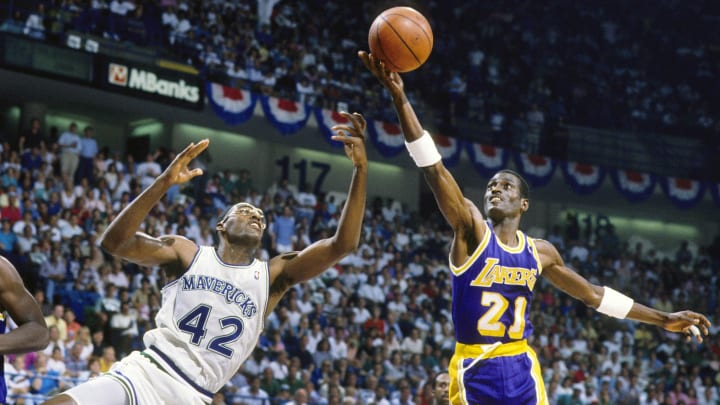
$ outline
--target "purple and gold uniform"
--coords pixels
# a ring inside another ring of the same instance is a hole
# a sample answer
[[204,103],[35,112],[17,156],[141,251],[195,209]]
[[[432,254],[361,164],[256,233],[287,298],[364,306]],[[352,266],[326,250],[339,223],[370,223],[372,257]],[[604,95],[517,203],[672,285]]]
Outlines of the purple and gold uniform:
[[533,297],[533,290],[542,270],[538,254],[533,240],[518,230],[517,237],[519,242],[516,247],[505,246],[495,235],[491,224],[488,220],[484,237],[469,259],[459,267],[450,264],[453,277],[453,316],[457,345],[449,368],[451,379],[449,392],[451,404],[511,404],[516,405],[548,403],[537,356],[527,343],[527,337],[533,333],[528,311]]
[[[5,404],[7,399],[6,400],[7,392],[7,384],[4,375],[4,356],[0,355],[0,404]],[[4,313],[0,312],[0,334],[5,333],[7,325],[7,321]]]

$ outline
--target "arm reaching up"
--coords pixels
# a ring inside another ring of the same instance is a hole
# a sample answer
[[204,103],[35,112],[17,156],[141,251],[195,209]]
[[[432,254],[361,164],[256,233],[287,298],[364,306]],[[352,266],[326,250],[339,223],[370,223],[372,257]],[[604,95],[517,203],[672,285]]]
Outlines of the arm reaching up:
[[331,138],[343,143],[345,153],[353,164],[354,168],[348,195],[335,234],[331,237],[317,241],[303,250],[278,256],[272,259],[270,263],[271,282],[269,307],[267,313],[271,312],[285,292],[291,285],[305,281],[317,276],[335,264],[345,256],[358,247],[365,209],[366,193],[367,169],[368,165],[365,146],[365,135],[366,123],[364,118],[358,113],[351,114],[341,113],[352,122],[349,126],[342,125],[333,127],[334,131],[339,133]]
[[197,248],[195,244],[186,238],[176,235],[170,235],[154,238],[138,230],[152,208],[163,196],[172,185],[185,183],[195,177],[203,174],[202,169],[190,169],[188,164],[208,147],[209,141],[205,139],[196,144],[192,143],[179,153],[163,173],[146,189],[125,208],[118,215],[107,228],[101,239],[101,246],[111,254],[144,266],[177,264],[166,268],[172,271],[184,269],[191,260]]
[[359,51],[358,55],[366,67],[390,93],[399,120],[409,153],[417,165],[422,171],[426,181],[433,193],[440,210],[455,234],[455,240],[452,253],[452,261],[456,264],[464,263],[477,247],[487,228],[482,214],[473,203],[465,198],[459,186],[452,175],[444,165],[431,136],[424,129],[418,119],[405,93],[403,80],[398,73],[387,70],[382,61],[363,51]]

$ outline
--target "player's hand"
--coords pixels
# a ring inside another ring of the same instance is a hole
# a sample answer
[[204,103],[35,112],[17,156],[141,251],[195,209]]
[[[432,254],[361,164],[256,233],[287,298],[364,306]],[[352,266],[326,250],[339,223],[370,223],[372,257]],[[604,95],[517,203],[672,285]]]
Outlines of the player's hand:
[[191,169],[188,166],[193,159],[195,158],[207,148],[209,144],[209,139],[204,139],[197,143],[192,142],[181,152],[180,152],[161,175],[161,177],[173,184],[180,184],[188,181],[195,177],[203,174],[203,170],[199,168]]
[[331,137],[332,140],[343,142],[345,152],[348,157],[356,167],[363,167],[367,166],[367,160],[365,144],[366,138],[365,134],[366,126],[366,121],[362,115],[356,112],[352,114],[344,112],[339,113],[349,120],[352,125],[334,125],[331,129],[338,134]]
[[670,313],[663,325],[665,329],[672,332],[683,333],[687,335],[687,340],[690,341],[694,336],[699,342],[703,342],[703,336],[706,336],[710,333],[708,329],[711,325],[710,321],[703,315],[692,311],[679,311],[681,312]]
[[400,75],[396,72],[392,72],[385,68],[384,64],[380,59],[376,58],[371,54],[364,51],[358,51],[358,56],[363,62],[367,69],[374,74],[377,79],[385,86],[394,98],[401,96],[404,90],[404,84]]

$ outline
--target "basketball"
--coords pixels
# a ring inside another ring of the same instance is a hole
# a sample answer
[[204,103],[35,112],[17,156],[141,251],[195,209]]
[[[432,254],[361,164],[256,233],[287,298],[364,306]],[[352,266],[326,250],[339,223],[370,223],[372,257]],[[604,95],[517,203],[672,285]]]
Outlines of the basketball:
[[370,28],[368,38],[370,52],[377,58],[383,61],[388,70],[396,72],[408,72],[417,69],[429,58],[433,45],[433,34],[427,19],[420,13],[411,7],[394,7],[384,11],[376,17]]

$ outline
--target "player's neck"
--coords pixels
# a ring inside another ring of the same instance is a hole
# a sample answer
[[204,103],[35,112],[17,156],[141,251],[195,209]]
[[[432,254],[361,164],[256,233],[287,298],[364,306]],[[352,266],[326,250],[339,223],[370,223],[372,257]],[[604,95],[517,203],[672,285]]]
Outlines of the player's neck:
[[247,246],[234,245],[221,241],[216,249],[218,257],[225,263],[239,265],[250,265],[255,258],[255,249]]
[[517,238],[517,232],[519,228],[519,218],[504,218],[498,222],[492,221],[493,229],[494,233],[499,240],[505,245],[509,247],[514,247],[520,242]]

